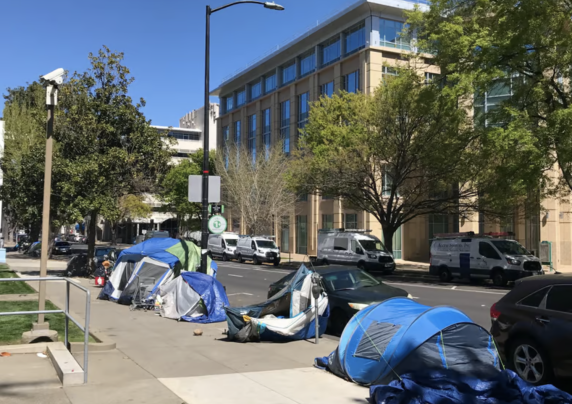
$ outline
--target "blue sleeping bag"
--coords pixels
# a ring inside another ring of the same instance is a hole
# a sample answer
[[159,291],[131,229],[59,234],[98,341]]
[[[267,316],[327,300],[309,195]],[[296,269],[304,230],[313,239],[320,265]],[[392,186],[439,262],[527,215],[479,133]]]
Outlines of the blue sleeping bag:
[[488,380],[481,380],[473,377],[465,376],[449,370],[433,370],[406,374],[401,376],[401,380],[395,380],[386,385],[370,386],[371,403],[376,404],[572,404],[572,395],[564,392],[551,385],[547,385],[536,387],[520,379],[514,372],[507,370],[500,372],[494,377]]

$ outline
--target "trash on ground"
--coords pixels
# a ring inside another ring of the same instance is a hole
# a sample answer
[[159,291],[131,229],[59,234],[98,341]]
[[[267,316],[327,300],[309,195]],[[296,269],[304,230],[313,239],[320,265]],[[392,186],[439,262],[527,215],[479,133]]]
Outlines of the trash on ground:
[[[258,341],[282,341],[308,339],[315,337],[315,300],[312,294],[312,272],[305,265],[301,265],[297,272],[281,291],[265,302],[256,305],[234,308],[226,308],[226,316],[229,329],[228,333],[229,339],[241,342]],[[323,290],[318,299],[319,331],[320,336],[325,332],[329,315],[328,296]]]
[[8,352],[1,352],[0,355],[2,357],[8,357],[12,355]]
[[37,353],[37,356],[40,358],[47,358],[47,355],[44,353]]

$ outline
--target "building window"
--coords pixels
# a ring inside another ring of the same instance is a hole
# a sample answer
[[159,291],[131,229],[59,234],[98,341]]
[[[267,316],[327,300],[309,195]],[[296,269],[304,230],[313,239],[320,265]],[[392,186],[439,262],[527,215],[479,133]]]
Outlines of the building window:
[[338,35],[327,42],[323,44],[321,48],[322,56],[322,66],[326,66],[340,59],[341,54],[340,39]]
[[281,103],[280,107],[281,113],[281,121],[280,132],[281,138],[283,142],[283,149],[284,153],[290,153],[290,101],[288,100]]
[[224,155],[225,168],[228,168],[229,159],[228,155],[229,149],[229,140],[230,131],[229,126],[226,126],[222,128],[222,129],[223,151]]
[[408,25],[401,22],[390,20],[380,19],[380,42],[381,46],[384,46],[402,49],[406,50],[410,50],[410,45],[409,41],[401,37],[402,30]]
[[262,137],[265,154],[266,159],[270,158],[269,157],[271,141],[271,112],[270,108],[269,108],[262,111],[262,122],[263,126],[262,131]]
[[388,75],[397,76],[398,74],[397,70],[395,68],[387,66],[383,66],[382,70],[382,74],[384,75]]
[[244,90],[237,93],[237,107],[245,104],[246,102],[246,94],[245,90]]
[[346,32],[345,41],[346,46],[345,50],[347,55],[355,52],[365,47],[365,25],[363,22],[350,29]]
[[308,201],[308,194],[306,193],[301,194],[297,195],[297,201],[300,202],[304,202]]
[[358,215],[356,214],[344,214],[344,228],[347,229],[357,229],[358,227]]
[[330,195],[324,194],[322,196],[321,194],[321,199],[324,200],[330,200],[334,199],[334,197]]
[[257,127],[256,114],[254,114],[248,117],[248,147],[251,154],[253,163],[256,161],[256,133]]
[[270,92],[275,90],[276,88],[276,74],[272,74],[272,75],[265,77],[265,94],[267,94]]
[[259,81],[260,82],[253,83],[250,88],[250,99],[252,100],[256,99],[261,96],[261,82]]
[[359,78],[359,70],[357,70],[349,74],[344,77],[344,87],[347,92],[353,93],[357,93],[360,89],[359,84],[360,79]]
[[449,219],[448,215],[438,214],[429,215],[429,240],[432,240],[437,234],[448,233],[449,229],[448,223],[448,219]]
[[290,251],[289,246],[289,241],[290,217],[288,216],[282,216],[281,219],[281,231],[280,244],[281,252],[288,252]]
[[180,158],[188,158],[189,156],[189,154],[185,152],[181,151],[177,151],[173,156],[173,157]]
[[308,121],[309,115],[309,91],[298,96],[298,103],[299,107],[298,114],[298,128],[304,129]]
[[295,62],[287,66],[283,67],[282,74],[282,85],[284,85],[295,80],[296,78],[296,66]]
[[312,53],[308,54],[302,56],[300,62],[300,73],[301,77],[306,75],[314,71],[316,66],[315,59],[315,55],[313,51]]
[[332,96],[334,92],[334,81],[331,81],[320,86],[320,94],[324,96],[331,97],[333,97]]
[[201,138],[201,134],[199,133],[188,133],[174,132],[172,131],[168,133],[168,137],[172,137],[176,139],[183,140],[200,140]]
[[296,254],[307,254],[307,216],[296,216]]
[[333,229],[334,227],[334,215],[332,214],[322,214],[322,229]]
[[234,107],[234,102],[233,95],[229,95],[231,96],[226,97],[226,112],[227,112],[231,111]]
[[475,95],[474,106],[474,120],[486,127],[489,126],[499,126],[504,122],[498,122],[492,114],[502,103],[509,100],[512,96],[512,78],[504,79],[495,80],[491,87],[485,92],[478,93]]
[[434,73],[425,72],[425,83],[428,84],[434,81],[438,76],[438,74]]
[[391,190],[393,186],[394,180],[393,182],[393,177],[389,171],[390,170],[388,170],[384,168],[383,173],[382,192],[382,196],[390,196],[391,194]]
[[234,141],[237,148],[239,148],[241,144],[241,122],[240,120],[234,122]]

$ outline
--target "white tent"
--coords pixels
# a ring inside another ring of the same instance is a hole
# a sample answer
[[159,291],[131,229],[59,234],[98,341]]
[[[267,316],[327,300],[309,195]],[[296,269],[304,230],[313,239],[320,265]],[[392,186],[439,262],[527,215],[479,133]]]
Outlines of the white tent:
[[180,276],[162,285],[159,292],[161,300],[161,316],[167,318],[179,320],[184,316],[197,317],[206,314],[206,310],[200,303],[201,297],[191,286],[187,284],[183,277]]

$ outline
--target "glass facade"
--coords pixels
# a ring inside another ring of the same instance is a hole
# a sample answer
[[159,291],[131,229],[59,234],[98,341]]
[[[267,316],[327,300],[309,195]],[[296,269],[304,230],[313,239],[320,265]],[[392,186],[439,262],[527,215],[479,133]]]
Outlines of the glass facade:
[[234,100],[232,95],[225,98],[226,103],[225,101],[225,106],[226,112],[227,112],[231,111],[234,107]]
[[307,254],[307,216],[296,216],[296,254]]
[[201,138],[201,133],[186,133],[180,132],[170,131],[167,136],[182,140],[200,140]]
[[334,227],[334,215],[332,214],[322,214],[322,229],[333,229]]
[[379,28],[380,36],[380,45],[390,47],[407,50],[410,50],[410,45],[409,41],[401,37],[403,29],[407,26],[402,22],[384,19],[380,19],[380,24]]
[[492,114],[500,105],[502,103],[510,99],[512,95],[512,79],[506,79],[496,80],[486,92],[482,92],[475,95],[474,106],[474,119],[482,125],[489,126],[497,126],[502,124],[502,122],[498,122]]
[[282,75],[282,83],[283,85],[293,81],[296,79],[296,65],[297,64],[293,63],[289,65],[284,67],[283,66]]
[[241,121],[239,120],[234,122],[234,141],[236,146],[239,147],[240,147],[241,143]]
[[290,226],[290,217],[288,216],[282,216],[281,219],[281,229],[280,246],[281,252],[290,252],[289,244]]
[[290,153],[290,101],[288,100],[281,103],[280,108],[281,117],[280,132],[281,138],[283,142],[283,149],[284,153]]
[[245,104],[246,102],[246,94],[245,90],[244,90],[237,93],[237,107]]
[[251,83],[250,92],[250,99],[252,100],[256,99],[261,96],[261,83],[260,81],[252,84]]
[[330,97],[333,95],[334,91],[334,81],[331,81],[320,86],[320,95],[322,95]]
[[253,163],[256,161],[256,136],[257,126],[256,113],[248,117],[248,147],[251,154]]
[[322,56],[321,61],[322,59],[322,66],[325,66],[336,61],[340,59],[341,53],[341,49],[339,36],[338,36],[323,44],[321,48]]
[[263,126],[262,131],[262,138],[265,155],[266,159],[268,159],[270,150],[271,142],[271,112],[270,108],[269,108],[262,111],[262,122]]
[[361,23],[346,32],[345,43],[346,47],[345,49],[346,55],[353,53],[365,47],[365,23]]
[[309,91],[298,96],[298,106],[299,104],[298,113],[298,128],[304,129],[308,121],[309,115]]
[[223,138],[223,151],[224,155],[225,167],[228,168],[229,159],[228,155],[229,149],[228,151],[229,146],[230,136],[230,130],[229,126],[226,126],[222,128]]
[[300,62],[300,76],[304,76],[314,71],[316,66],[315,59],[315,55],[313,52],[310,54],[308,54],[301,57]]
[[358,215],[356,214],[344,214],[344,228],[347,229],[357,229],[358,227]]
[[265,94],[266,94],[276,89],[276,74],[271,74],[273,75],[266,76],[265,79]]
[[359,75],[359,70],[357,70],[349,74],[344,77],[344,87],[346,91],[352,93],[356,93],[358,92],[360,88],[359,83],[360,80]]

